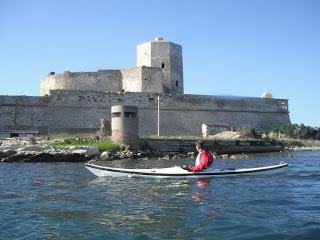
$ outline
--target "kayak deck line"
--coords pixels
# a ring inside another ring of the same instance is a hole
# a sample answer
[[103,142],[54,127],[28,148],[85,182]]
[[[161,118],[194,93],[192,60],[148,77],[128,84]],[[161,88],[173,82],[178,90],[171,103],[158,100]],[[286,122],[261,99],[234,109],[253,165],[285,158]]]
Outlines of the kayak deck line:
[[217,169],[207,169],[201,172],[190,172],[181,168],[182,167],[176,166],[168,168],[148,169],[129,169],[101,166],[93,163],[96,160],[92,160],[84,164],[86,168],[94,174],[98,176],[139,176],[162,177],[206,177],[224,175],[232,175],[253,173],[260,172],[268,171],[283,168],[288,166],[288,164],[284,162],[280,162],[280,163],[276,165],[260,167],[252,168],[243,168],[237,169],[233,168]]

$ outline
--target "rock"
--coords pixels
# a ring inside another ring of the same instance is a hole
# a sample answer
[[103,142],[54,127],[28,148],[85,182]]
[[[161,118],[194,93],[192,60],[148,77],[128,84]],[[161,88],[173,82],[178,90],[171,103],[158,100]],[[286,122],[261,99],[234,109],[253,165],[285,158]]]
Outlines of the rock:
[[195,153],[194,155],[194,152],[188,152],[187,155],[189,157],[194,157]]
[[[78,150],[74,150],[73,149],[72,154],[77,154],[86,155],[87,151],[86,149],[76,149]],[[58,151],[57,149],[56,151]]]
[[105,160],[110,160],[111,154],[111,153],[107,151],[103,151],[105,152],[102,152],[100,156],[100,160],[102,160],[107,161]]
[[51,143],[65,143],[65,139],[55,139],[51,141],[53,142]]
[[85,157],[89,157],[87,158],[93,157],[100,156],[100,152],[99,148],[91,147],[83,147],[80,149],[82,149],[86,150]]
[[219,133],[212,136],[209,136],[209,138],[222,139],[236,139],[241,137],[241,133],[240,132],[232,131],[225,131],[220,133]]
[[166,155],[162,157],[162,160],[170,160],[170,156],[168,155]]
[[249,156],[245,154],[234,154],[230,156],[230,159],[245,159],[249,158]]
[[24,162],[34,155],[36,154],[40,154],[37,152],[38,153],[26,151],[17,151],[16,153],[8,156],[1,159],[2,162]]
[[35,151],[27,151],[26,152],[25,148],[19,148],[21,149],[15,151],[13,150],[1,151],[1,161],[4,162],[82,162],[87,160],[87,159],[84,152],[73,152],[68,150],[54,149],[50,148],[40,151],[40,149],[38,148],[34,148],[28,147],[27,149],[37,150]]
[[220,158],[224,159],[228,159],[229,157],[229,155],[227,154],[224,154],[220,155]]
[[51,147],[47,146],[46,147],[38,146],[28,146],[26,147],[21,148],[18,150],[23,151],[31,151],[40,152],[44,151],[48,149],[51,149]]
[[17,151],[10,149],[5,149],[1,151],[0,152],[0,157],[1,161],[3,161],[2,159],[15,154],[17,153]]
[[144,155],[148,156],[152,155],[152,151],[150,149],[146,149],[143,151],[139,151]]

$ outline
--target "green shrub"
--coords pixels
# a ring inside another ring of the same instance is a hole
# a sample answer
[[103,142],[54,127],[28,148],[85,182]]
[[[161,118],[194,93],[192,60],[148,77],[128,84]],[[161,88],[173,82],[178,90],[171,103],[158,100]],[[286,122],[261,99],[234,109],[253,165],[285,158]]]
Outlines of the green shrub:
[[96,147],[99,148],[100,151],[104,151],[115,152],[119,150],[120,150],[120,146],[116,144],[115,144],[110,140],[103,140],[105,141],[101,141],[91,144],[92,147]]
[[299,124],[287,124],[273,129],[265,134],[265,135],[270,137],[285,138],[304,139],[318,139],[318,138],[320,134],[320,129],[318,128],[314,128],[309,126],[305,126],[304,124],[297,125]]
[[241,133],[242,138],[256,138],[257,136],[256,129],[251,127],[250,125],[244,125],[239,129],[240,135]]

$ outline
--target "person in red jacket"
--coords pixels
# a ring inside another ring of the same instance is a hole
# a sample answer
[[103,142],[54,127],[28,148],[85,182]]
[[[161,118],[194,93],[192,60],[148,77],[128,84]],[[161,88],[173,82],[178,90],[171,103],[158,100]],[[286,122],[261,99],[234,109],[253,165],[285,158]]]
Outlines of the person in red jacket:
[[198,154],[195,161],[195,165],[191,165],[187,166],[186,165],[182,166],[182,168],[191,172],[198,172],[203,171],[203,170],[208,168],[212,163],[214,158],[213,154],[209,151],[205,150],[204,143],[204,142],[200,140],[196,142],[196,148],[198,152]]

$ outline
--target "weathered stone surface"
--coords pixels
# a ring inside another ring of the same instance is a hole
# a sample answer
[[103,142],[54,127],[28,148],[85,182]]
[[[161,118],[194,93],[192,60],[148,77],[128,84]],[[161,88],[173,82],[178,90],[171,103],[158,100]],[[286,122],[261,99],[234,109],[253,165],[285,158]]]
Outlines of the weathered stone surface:
[[[220,154],[236,154],[247,153],[270,152],[274,152],[281,151],[283,147],[281,146],[273,146],[268,144],[268,142],[255,140],[242,141],[238,140],[230,141],[232,140],[225,141],[209,140],[205,140],[206,147],[211,151]],[[164,152],[168,152],[183,153],[195,151],[195,140],[173,140],[167,139],[169,140],[161,139],[140,139],[140,145],[147,149],[148,148],[154,151]],[[180,147],[184,144],[184,148]]]
[[53,151],[49,152],[43,151],[14,151],[10,153],[13,153],[4,157],[1,157],[1,162],[77,162],[81,161],[80,162],[88,160],[88,158],[83,154],[75,153],[67,151],[63,151],[59,150],[61,151]]
[[225,131],[220,133],[219,133],[212,136],[209,136],[209,138],[224,139],[237,139],[241,137],[241,134],[239,132],[231,131]]
[[0,162],[1,160],[1,159],[5,158],[11,155],[13,155],[17,153],[15,150],[9,149],[2,149],[4,150],[0,150]]
[[112,154],[110,152],[106,151],[102,152],[100,156],[100,160],[104,160],[104,161],[108,160],[112,160],[111,159]]
[[[14,96],[0,96],[0,129],[7,129],[15,125],[18,128],[26,127],[38,129],[40,133],[83,132],[83,131],[92,132],[100,129],[100,119],[111,119],[111,115],[110,110],[112,105],[125,104],[138,106],[139,110],[139,135],[146,136],[157,134],[157,103],[156,99],[159,94],[151,93],[107,93],[72,91],[56,91],[51,91],[51,95],[47,97],[26,97],[22,98]],[[170,136],[177,135],[201,136],[201,124],[208,122],[219,122],[222,118],[227,125],[238,128],[247,123],[258,131],[270,129],[290,122],[288,112],[285,108],[282,108],[283,104],[287,107],[287,100],[275,99],[245,98],[231,98],[215,96],[180,95],[160,94],[160,103],[161,107],[160,116],[160,134]]]
[[38,146],[32,145],[34,146],[30,146],[19,148],[20,151],[28,151],[37,152],[41,152],[43,151],[52,149],[52,147],[48,146]]
[[246,154],[234,154],[229,157],[231,159],[246,159],[250,157]]
[[96,157],[100,156],[100,153],[99,148],[91,147],[83,147],[80,149],[85,150],[85,157],[90,158]]
[[223,154],[219,156],[220,158],[224,159],[228,159],[229,157],[229,155],[227,154]]

